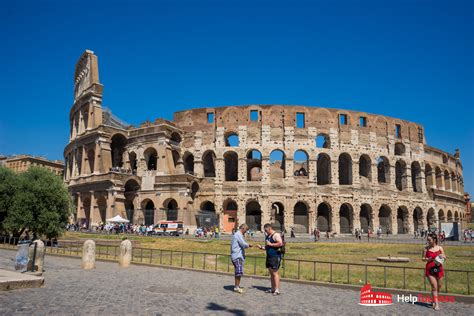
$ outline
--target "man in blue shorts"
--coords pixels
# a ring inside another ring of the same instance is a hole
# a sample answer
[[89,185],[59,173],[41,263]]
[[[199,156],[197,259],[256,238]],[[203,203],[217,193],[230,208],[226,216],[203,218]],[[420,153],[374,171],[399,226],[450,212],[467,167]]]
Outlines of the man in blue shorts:
[[259,245],[259,248],[266,251],[266,266],[269,271],[271,279],[271,288],[267,293],[273,293],[273,295],[280,295],[279,289],[280,279],[278,272],[282,258],[282,252],[283,240],[279,233],[275,232],[270,224],[264,224],[265,238],[265,247]]
[[244,236],[248,229],[248,226],[245,224],[241,224],[238,229],[233,235],[231,243],[231,259],[235,269],[235,282],[234,291],[240,294],[243,294],[244,290],[240,287],[240,283],[243,272],[245,257],[245,248],[252,247],[245,240]]

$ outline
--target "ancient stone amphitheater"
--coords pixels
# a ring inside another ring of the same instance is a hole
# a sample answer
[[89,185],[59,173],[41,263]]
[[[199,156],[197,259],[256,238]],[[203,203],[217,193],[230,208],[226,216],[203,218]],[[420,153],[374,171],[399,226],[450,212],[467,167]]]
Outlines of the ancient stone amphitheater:
[[230,106],[193,109],[174,113],[174,121],[159,119],[136,126],[127,125],[102,106],[102,86],[99,81],[97,56],[87,50],[77,63],[75,75],[75,100],[70,113],[70,140],[64,151],[66,165],[65,180],[77,206],[76,221],[92,226],[118,214],[136,223],[154,224],[161,220],[183,220],[185,227],[217,225],[224,231],[230,231],[239,223],[246,223],[259,231],[267,221],[287,231],[291,228],[300,233],[311,232],[314,228],[345,234],[357,228],[380,228],[393,234],[406,234],[423,227],[437,227],[443,222],[461,222],[465,220],[463,190],[463,172],[458,150],[454,155],[427,145],[422,125],[404,120],[361,112],[304,106],[262,105]]

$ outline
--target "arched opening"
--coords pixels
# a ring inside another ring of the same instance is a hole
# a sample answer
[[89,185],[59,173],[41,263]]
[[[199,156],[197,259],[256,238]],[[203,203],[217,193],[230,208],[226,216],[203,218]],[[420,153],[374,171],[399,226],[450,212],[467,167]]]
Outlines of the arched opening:
[[233,200],[231,199],[227,199],[229,200],[224,201],[223,205],[224,215],[224,231],[226,232],[230,232],[232,231],[238,227],[237,214],[238,207],[237,203]]
[[144,212],[144,223],[146,226],[153,225],[154,223],[155,207],[153,201],[149,200],[147,200],[145,201]]
[[444,173],[445,189],[446,191],[450,191],[451,189],[451,185],[450,174],[448,170],[445,170]]
[[397,142],[394,149],[395,155],[401,156],[405,154],[406,151],[405,146],[403,143]]
[[225,143],[226,147],[238,147],[239,145],[239,136],[235,133],[232,132],[232,133],[227,134],[226,138],[225,139]]
[[453,222],[453,215],[451,210],[448,210],[447,215],[447,221],[448,223]]
[[416,192],[422,192],[422,180],[421,167],[419,163],[420,162],[414,161],[416,162],[412,162],[411,167],[411,176],[413,191]]
[[458,192],[457,182],[457,178],[454,172],[451,172],[451,179],[452,191],[454,192]]
[[330,148],[330,140],[329,135],[325,134],[318,134],[316,138],[316,147],[319,148]]
[[369,228],[373,229],[372,220],[372,209],[370,205],[368,204],[362,204],[360,210],[360,216],[359,214],[361,228],[363,232],[368,232]]
[[147,170],[157,170],[157,150],[151,147],[144,151],[144,157],[146,162],[147,168]]
[[299,202],[295,204],[294,209],[294,231],[297,233],[308,233],[309,231],[309,223],[308,212],[308,208],[306,204],[302,202]]
[[129,155],[130,167],[132,171],[133,174],[136,174],[137,166],[137,156],[135,152],[130,152]]
[[408,210],[406,207],[402,206],[397,209],[397,233],[400,234],[407,234],[409,231],[409,224],[408,217],[409,215]]
[[371,160],[369,156],[365,154],[364,154],[360,156],[359,163],[359,176],[368,180],[369,181],[371,181]]
[[215,171],[215,155],[213,151],[208,151],[203,154],[203,159],[202,157],[204,172],[204,177],[214,177],[216,176]]
[[106,218],[107,202],[105,197],[101,195],[97,199],[97,207],[99,212],[100,220],[103,224],[104,223],[106,222]]
[[182,139],[179,133],[175,132],[173,132],[170,137],[170,139],[174,145],[179,145],[181,143]]
[[91,222],[90,224],[91,210],[91,201],[90,197],[87,197],[82,200],[83,209],[84,213],[84,222],[87,228],[90,228]]
[[435,227],[436,227],[436,221],[435,212],[433,208],[431,208],[428,210],[427,217],[427,223],[428,229]]
[[180,155],[177,150],[172,150],[173,165],[175,172],[177,169],[178,164],[180,161]]
[[294,166],[293,170],[294,176],[300,176],[304,177],[308,176],[308,171],[309,159],[308,155],[305,151],[301,150],[297,150],[294,154]]
[[331,183],[331,164],[330,157],[326,154],[321,153],[318,155],[317,162],[317,184],[320,185],[326,185]]
[[391,228],[392,224],[391,215],[391,209],[386,205],[382,205],[379,210],[379,215],[378,213],[379,221],[379,225],[382,230],[382,233],[388,233],[386,232],[392,233]]
[[173,199],[169,199],[164,202],[165,211],[166,215],[166,220],[169,221],[177,221],[178,219],[178,203]]
[[194,175],[194,158],[193,154],[189,153],[185,153],[184,157],[184,167],[185,173]]
[[438,167],[435,168],[436,182],[436,188],[440,190],[443,189],[443,174],[440,168]]
[[219,225],[219,221],[217,213],[215,208],[215,204],[210,201],[206,201],[200,204],[200,210],[196,216],[196,222],[198,227],[207,227],[209,228],[213,226],[217,226]]
[[431,165],[427,164],[425,166],[425,181],[427,189],[430,189],[433,185],[433,177],[432,179],[433,171]]
[[193,183],[192,181],[191,188],[191,198],[194,200],[195,199],[197,194],[199,190],[199,185],[195,180]]
[[237,153],[230,151],[231,152],[227,152],[224,154],[225,174],[225,181],[237,181],[238,179],[238,157]]
[[283,204],[279,202],[274,202],[276,203],[272,203],[271,212],[271,223],[273,228],[277,230],[284,231],[284,208]]
[[140,189],[140,186],[136,180],[130,179],[124,184],[125,208],[127,219],[131,222],[129,223],[133,223],[134,219],[134,200],[137,195],[137,193]]
[[445,215],[443,210],[442,209],[438,211],[438,218],[440,223],[442,222],[446,222],[446,220]]
[[332,230],[332,226],[331,217],[332,219],[331,209],[330,205],[324,202],[320,204],[319,203],[317,210],[317,229],[322,232],[329,232]]
[[339,184],[342,185],[351,185],[352,183],[352,160],[350,155],[346,153],[342,153],[339,157],[338,163],[339,171]]
[[378,183],[381,184],[386,184],[390,183],[390,165],[389,161],[387,157],[382,156],[377,159],[377,171]]
[[339,213],[340,223],[340,233],[343,234],[348,234],[352,233],[353,225],[353,209],[351,205],[347,203],[345,203],[341,205]]
[[261,209],[260,204],[256,201],[251,201],[247,203],[246,208],[246,223],[249,227],[249,228],[253,230],[260,231],[261,229]]
[[91,148],[91,149],[88,150],[87,154],[87,158],[88,160],[90,173],[94,173],[95,155],[95,150]]
[[286,177],[286,158],[284,152],[280,150],[273,150],[270,154],[270,178],[273,179],[281,179]]
[[112,166],[113,167],[119,167],[119,168],[123,167],[123,154],[125,151],[125,147],[127,143],[127,141],[125,137],[121,134],[115,134],[112,138],[111,144]]
[[455,222],[459,222],[459,215],[458,211],[455,211],[454,214],[454,220]]
[[420,229],[423,229],[423,212],[420,207],[416,207],[413,213],[413,220],[414,230],[417,231]]
[[247,181],[260,181],[262,177],[262,157],[261,153],[257,150],[250,150],[247,154]]
[[401,191],[405,190],[407,186],[406,177],[407,172],[406,171],[406,163],[402,160],[398,160],[395,165],[395,169],[396,177],[395,183],[398,190]]

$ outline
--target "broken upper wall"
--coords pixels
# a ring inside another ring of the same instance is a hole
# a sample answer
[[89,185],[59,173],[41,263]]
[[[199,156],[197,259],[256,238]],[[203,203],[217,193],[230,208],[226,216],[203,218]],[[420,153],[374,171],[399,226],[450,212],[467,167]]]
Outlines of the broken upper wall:
[[174,113],[174,122],[185,132],[185,142],[192,146],[191,139],[197,131],[202,132],[202,145],[214,143],[217,129],[224,128],[226,134],[233,133],[238,134],[240,126],[247,126],[247,137],[251,139],[261,139],[262,127],[271,134],[271,139],[283,139],[286,130],[294,130],[294,138],[303,138],[312,137],[311,131],[317,130],[317,134],[324,133],[329,135],[331,129],[338,131],[340,142],[351,143],[351,131],[357,130],[359,135],[359,141],[363,143],[369,143],[369,136],[372,131],[375,135],[378,146],[384,146],[388,144],[387,137],[391,136],[397,141],[408,141],[413,144],[424,145],[424,133],[421,125],[403,120],[389,117],[361,112],[337,109],[301,106],[265,105],[250,105],[246,106],[234,106],[193,109]]

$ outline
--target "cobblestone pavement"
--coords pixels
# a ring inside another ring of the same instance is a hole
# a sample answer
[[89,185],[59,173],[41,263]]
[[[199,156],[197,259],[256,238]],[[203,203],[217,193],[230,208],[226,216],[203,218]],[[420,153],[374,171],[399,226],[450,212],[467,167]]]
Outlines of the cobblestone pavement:
[[[241,295],[232,292],[233,276],[133,265],[128,268],[119,268],[116,263],[98,261],[94,270],[81,270],[79,259],[47,256],[45,264],[45,284],[44,288],[18,290],[9,292],[0,292],[0,315],[107,315],[114,314],[118,315],[205,314],[242,315],[262,314],[283,315],[382,315],[390,314],[409,315],[424,314],[435,311],[422,305],[395,303],[391,306],[369,307],[358,305],[359,297],[358,291],[290,283],[282,284],[280,297],[265,294],[269,281],[260,279],[244,278],[242,283],[247,293]],[[457,303],[444,303],[442,307],[443,314],[467,315],[472,313],[472,305]],[[12,270],[15,251],[0,250],[0,268]]]

